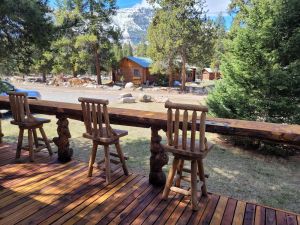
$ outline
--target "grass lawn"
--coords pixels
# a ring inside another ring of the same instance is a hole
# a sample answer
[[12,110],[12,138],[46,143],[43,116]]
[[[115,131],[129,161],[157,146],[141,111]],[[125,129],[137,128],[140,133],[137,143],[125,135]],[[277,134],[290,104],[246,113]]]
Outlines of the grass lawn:
[[[206,171],[210,176],[208,180],[208,190],[211,192],[219,193],[224,195],[259,203],[269,206],[288,210],[300,213],[300,161],[299,157],[294,157],[289,159],[285,159],[268,156],[264,156],[245,151],[238,148],[220,146],[216,145],[205,160],[205,167]],[[126,155],[129,157],[128,164],[130,171],[140,173],[147,175],[149,173],[150,141],[150,129],[120,126],[112,126],[115,128],[124,129],[129,131],[129,135],[123,139],[121,144]],[[84,130],[83,123],[78,121],[70,120],[70,129],[72,136],[71,141],[71,145],[74,150],[74,157],[84,161],[88,161],[89,150],[91,149],[91,141],[81,137]],[[4,142],[17,142],[18,127],[10,125],[9,119],[4,119],[2,123],[2,127],[4,135]],[[49,118],[53,121],[44,127],[49,138],[57,137],[56,130],[56,118],[50,116],[40,115],[45,118]],[[216,135],[208,134],[208,139],[213,139]],[[102,155],[101,149],[98,153],[98,160]],[[161,137],[165,137],[165,133],[161,133]],[[148,107],[154,107],[154,105],[148,105]],[[163,168],[167,171],[168,167]],[[161,112],[161,109],[156,110]]]

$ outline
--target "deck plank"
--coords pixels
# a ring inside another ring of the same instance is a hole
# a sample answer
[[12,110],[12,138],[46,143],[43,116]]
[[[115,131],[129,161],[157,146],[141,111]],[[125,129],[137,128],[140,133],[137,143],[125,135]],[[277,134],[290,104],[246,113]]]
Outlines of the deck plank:
[[0,159],[4,163],[0,168],[0,224],[104,224],[127,224],[142,225],[155,224],[200,224],[225,225],[229,224],[242,225],[254,224],[259,225],[300,225],[300,215],[234,199],[210,193],[208,198],[201,197],[199,204],[199,210],[195,212],[191,210],[190,197],[171,192],[167,200],[162,200],[161,195],[162,189],[150,185],[146,177],[136,174],[124,176],[121,167],[112,173],[112,183],[108,185],[105,181],[105,172],[95,168],[93,177],[87,177],[87,164],[76,160],[66,164],[59,164],[55,159],[47,157],[47,154],[40,154],[40,159],[33,163],[16,163],[4,154],[14,156],[15,150],[0,145]]
[[245,211],[244,219],[244,223],[242,224],[247,225],[252,225],[254,224],[255,212],[255,205],[250,203],[247,203]]
[[217,206],[211,221],[210,224],[213,225],[220,225],[223,217],[228,200],[228,198],[223,196],[220,197],[220,198]]
[[257,206],[256,208],[255,219],[255,225],[265,225],[265,217],[266,213],[265,208],[261,206]]
[[221,225],[224,225],[231,224],[234,216],[235,209],[237,204],[237,200],[230,198],[227,203],[225,211],[223,216]]
[[297,225],[297,219],[295,215],[288,214],[287,217],[287,224],[290,225]]
[[206,225],[210,224],[211,219],[213,216],[217,205],[220,198],[220,196],[212,195],[209,201],[208,206],[207,206],[203,215],[199,223],[200,224]]
[[242,225],[243,223],[244,215],[246,206],[246,202],[242,201],[238,201],[235,212],[233,220],[232,225]]

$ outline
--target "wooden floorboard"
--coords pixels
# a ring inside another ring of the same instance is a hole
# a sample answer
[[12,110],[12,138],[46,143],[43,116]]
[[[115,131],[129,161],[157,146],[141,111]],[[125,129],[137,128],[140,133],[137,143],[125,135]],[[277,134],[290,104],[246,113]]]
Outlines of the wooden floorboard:
[[245,225],[300,225],[300,215],[243,201],[214,194],[210,194],[207,198],[201,197],[199,204],[199,210],[195,212],[191,210],[190,198],[171,192],[167,200],[162,200],[161,196],[162,188],[151,186],[148,182],[148,178],[137,174],[132,174],[125,176],[120,168],[115,170],[112,175],[112,183],[108,185],[105,181],[105,172],[95,166],[93,177],[87,177],[87,164],[76,160],[63,164],[58,163],[55,156],[51,158],[46,152],[40,152],[36,154],[36,162],[30,163],[28,159],[28,153],[22,152],[21,160],[15,163],[15,145],[0,144],[0,225],[19,224],[99,224],[103,225],[110,224],[132,224],[136,225],[145,224],[175,224],[180,225],[187,224],[228,225],[226,224]]

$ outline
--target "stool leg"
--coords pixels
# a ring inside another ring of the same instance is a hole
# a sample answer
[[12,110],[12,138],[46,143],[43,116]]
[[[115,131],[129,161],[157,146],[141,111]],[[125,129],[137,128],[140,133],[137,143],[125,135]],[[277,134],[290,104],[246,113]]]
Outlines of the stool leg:
[[123,153],[123,151],[122,150],[119,142],[118,141],[115,145],[117,152],[119,156],[120,160],[122,164],[123,170],[125,175],[128,176],[128,169],[126,165],[125,159]]
[[105,159],[106,173],[106,181],[109,185],[111,182],[111,174],[110,161],[109,146],[107,145],[104,146],[105,155]]
[[18,141],[16,153],[16,159],[19,159],[21,155],[22,144],[23,140],[24,130],[23,128],[20,128],[19,131]]
[[33,131],[34,143],[36,148],[38,148],[39,147],[37,134],[36,129],[31,130]]
[[196,160],[192,160],[191,163],[191,197],[192,209],[196,211],[197,209],[198,211],[198,206],[197,189],[197,162]]
[[180,159],[177,167],[177,176],[175,185],[176,187],[180,187],[182,174],[182,170],[184,165],[184,160],[182,159]]
[[199,175],[200,182],[201,180],[203,183],[201,188],[202,194],[203,196],[207,197],[208,195],[206,185],[204,170],[203,164],[203,160],[201,159],[199,160],[197,160]]
[[32,129],[28,129],[28,137],[29,153],[29,157],[31,162],[35,161],[34,160],[34,156],[33,141],[33,133]]
[[53,154],[49,141],[47,137],[43,128],[44,127],[40,127],[39,129],[43,139],[44,143],[45,143],[50,156],[54,155]]
[[169,171],[168,176],[163,192],[162,198],[166,200],[168,197],[170,190],[170,189],[172,185],[176,170],[176,169],[178,165],[179,160],[178,158],[174,158],[172,166]]
[[91,150],[90,155],[89,166],[88,177],[91,177],[92,175],[93,169],[93,165],[95,161],[97,149],[98,148],[98,144],[95,142],[93,142],[93,148]]

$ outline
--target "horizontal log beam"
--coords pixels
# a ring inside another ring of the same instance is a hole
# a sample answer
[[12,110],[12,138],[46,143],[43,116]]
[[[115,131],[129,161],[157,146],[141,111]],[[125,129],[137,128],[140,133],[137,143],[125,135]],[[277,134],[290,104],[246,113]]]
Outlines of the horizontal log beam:
[[[269,123],[252,121],[218,118],[208,118],[206,124],[206,131],[209,132],[227,135],[232,135],[243,136],[276,142],[294,145],[300,145],[300,125],[293,125]],[[115,108],[109,107],[109,113],[110,119],[112,124],[124,125],[138,127],[142,127],[146,128],[153,127],[160,129],[166,130],[167,124],[167,117],[166,113],[127,109]],[[79,104],[40,100],[29,100],[30,108],[33,113],[37,113],[51,115],[58,115],[62,114],[67,115],[68,118],[83,121],[81,107]],[[7,97],[0,96],[0,109],[10,109],[9,101]]]

